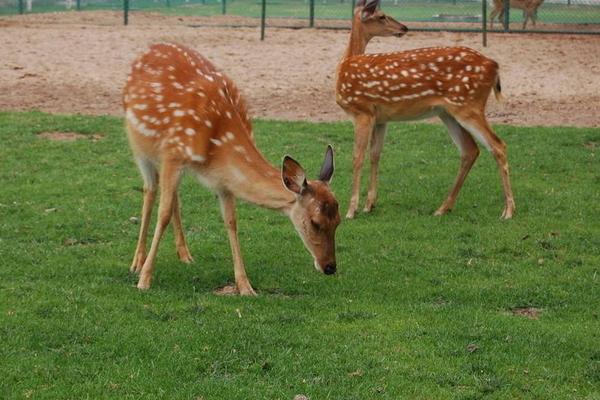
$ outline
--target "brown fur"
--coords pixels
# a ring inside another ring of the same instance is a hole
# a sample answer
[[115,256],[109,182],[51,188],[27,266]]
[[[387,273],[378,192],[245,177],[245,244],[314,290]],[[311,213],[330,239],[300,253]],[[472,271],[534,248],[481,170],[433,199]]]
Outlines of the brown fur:
[[[177,252],[182,261],[191,263],[192,259],[184,237],[177,192],[182,172],[187,169],[218,195],[232,251],[236,284],[239,293],[253,295],[254,291],[247,278],[237,235],[235,199],[239,198],[260,206],[280,211],[288,215],[320,268],[335,262],[335,229],[326,235],[305,229],[306,221],[320,216],[320,210],[307,208],[304,204],[305,197],[296,191],[305,181],[304,172],[300,165],[288,157],[283,165],[292,166],[293,174],[288,175],[289,168],[282,171],[270,165],[255,145],[246,105],[233,81],[223,74],[209,61],[190,48],[176,44],[165,43],[153,45],[134,62],[123,92],[123,105],[126,115],[128,139],[145,181],[140,233],[131,270],[140,273],[138,288],[149,289],[159,243],[166,227],[173,220]],[[146,256],[146,238],[157,186],[160,186],[160,199],[157,223],[150,251]],[[322,201],[334,198],[328,186],[313,196],[315,200]],[[302,179],[296,188],[283,186],[299,177]],[[328,149],[327,157],[328,165],[332,162],[332,150]],[[325,220],[330,221],[332,216],[324,216]]]
[[370,212],[376,203],[378,169],[387,123],[394,120],[410,120],[438,116],[448,128],[449,134],[461,152],[461,165],[455,181],[446,199],[434,214],[439,215],[447,213],[454,205],[459,192],[467,175],[479,154],[474,138],[481,142],[494,156],[498,164],[505,196],[505,207],[502,214],[503,218],[511,218],[515,207],[509,178],[505,144],[492,130],[485,117],[485,106],[493,88],[498,98],[500,94],[499,68],[497,63],[472,49],[464,47],[436,47],[381,54],[365,54],[367,43],[375,36],[403,36],[407,28],[377,9],[380,0],[369,0],[355,8],[350,39],[345,54],[337,68],[336,101],[353,119],[355,135],[353,162],[352,194],[346,218],[353,218],[358,208],[361,170],[367,146],[371,147],[371,170],[368,195],[364,210]]

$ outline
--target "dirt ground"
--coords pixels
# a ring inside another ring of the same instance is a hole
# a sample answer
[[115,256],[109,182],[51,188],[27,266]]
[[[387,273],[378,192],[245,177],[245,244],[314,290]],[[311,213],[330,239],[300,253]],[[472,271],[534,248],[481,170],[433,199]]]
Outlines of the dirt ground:
[[[204,22],[201,18],[173,17],[148,14],[133,14],[129,27],[122,26],[122,15],[117,12],[71,12],[63,13],[0,17],[0,110],[24,110],[37,109],[54,113],[121,114],[121,92],[131,61],[151,43],[158,41],[174,41],[191,46],[207,57],[234,79],[248,100],[253,116],[272,119],[321,121],[335,121],[348,119],[334,102],[334,81],[335,69],[348,40],[348,31],[303,29],[299,30],[268,28],[265,42],[259,41],[259,28],[189,27]],[[481,51],[499,62],[505,101],[500,107],[492,97],[487,107],[491,122],[524,125],[599,127],[600,123],[600,36],[490,34],[488,47],[483,49],[480,35],[463,33],[436,33],[410,32],[403,38],[378,38],[369,45],[368,52],[383,52],[438,45],[465,45]]]

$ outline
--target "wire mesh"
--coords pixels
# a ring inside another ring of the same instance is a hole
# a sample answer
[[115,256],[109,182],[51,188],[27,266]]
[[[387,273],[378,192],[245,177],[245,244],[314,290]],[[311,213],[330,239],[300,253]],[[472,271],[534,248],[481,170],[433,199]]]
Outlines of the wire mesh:
[[[600,0],[487,0],[488,30],[493,26],[493,31],[508,31],[590,33],[600,33]],[[382,11],[407,24],[413,29],[442,30],[471,30],[480,31],[482,27],[482,0],[382,0]],[[222,17],[212,20],[202,18],[202,24],[211,24],[237,26],[242,25],[256,26],[260,24],[262,0],[128,0],[129,11],[134,15],[138,12],[154,12],[166,15],[198,17]],[[349,27],[354,0],[267,0],[266,5],[266,26],[282,26],[303,27],[310,26],[334,28]],[[111,10],[123,10],[125,0],[0,0],[0,15],[40,12]],[[504,1],[510,1],[507,26],[503,24]]]

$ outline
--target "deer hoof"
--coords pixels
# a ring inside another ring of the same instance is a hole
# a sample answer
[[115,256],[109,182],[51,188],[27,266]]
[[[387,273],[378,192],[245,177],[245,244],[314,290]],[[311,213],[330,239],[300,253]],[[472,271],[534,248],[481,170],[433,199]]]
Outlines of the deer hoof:
[[510,219],[513,217],[514,209],[512,208],[507,208],[509,207],[505,208],[501,216],[501,219]]
[[238,291],[241,296],[256,296],[256,294],[252,287],[248,285],[249,286],[238,287]]
[[434,216],[442,216],[446,214],[451,210],[449,209],[444,207],[440,207],[439,209],[435,211]]
[[189,251],[186,247],[182,249],[178,249],[177,252],[178,257],[180,261],[186,264],[192,264],[194,260]]

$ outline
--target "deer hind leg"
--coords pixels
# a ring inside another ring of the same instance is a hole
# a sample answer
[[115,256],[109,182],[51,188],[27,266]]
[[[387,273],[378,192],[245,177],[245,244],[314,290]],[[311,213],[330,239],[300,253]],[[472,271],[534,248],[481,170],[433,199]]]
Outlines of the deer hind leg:
[[491,152],[497,163],[502,182],[505,200],[505,206],[501,218],[506,219],[512,218],[515,210],[515,204],[509,176],[509,170],[507,158],[506,144],[495,134],[489,125],[482,111],[457,117],[457,121]]
[[367,200],[364,209],[365,212],[370,212],[375,205],[377,198],[378,167],[382,151],[387,124],[383,123],[384,124],[376,124],[373,130],[370,147],[371,147],[371,152],[370,156],[371,166],[370,179]]
[[174,195],[177,190],[181,176],[182,166],[176,162],[169,160],[164,160],[161,167],[159,182],[160,190],[160,194],[158,216],[154,234],[150,250],[141,270],[139,281],[137,287],[140,289],[148,289],[151,283],[156,257],[160,241],[165,230],[168,225],[173,214]]
[[522,28],[523,30],[526,29],[527,22],[530,18],[530,11],[526,9],[524,10],[523,11],[523,24]]
[[240,295],[256,295],[248,279],[245,269],[241,253],[237,231],[237,227],[235,211],[235,199],[231,193],[225,192],[219,193],[219,195],[221,210],[224,222],[228,235],[231,248],[234,266],[234,271],[236,286]]
[[189,264],[193,262],[193,258],[191,254],[187,245],[183,229],[181,217],[180,203],[180,199],[178,194],[176,190],[173,196],[173,225],[176,248],[177,254],[180,260],[185,263]]
[[498,15],[500,12],[500,10],[496,8],[494,8],[491,12],[489,17],[490,19],[490,29],[493,29],[493,24],[494,20]]
[[466,130],[450,115],[444,112],[440,116],[441,120],[444,122],[453,141],[458,148],[461,156],[460,167],[454,183],[448,194],[447,198],[437,210],[434,215],[438,216],[443,215],[452,209],[463,184],[468,174],[479,155],[479,148],[467,130]]
[[137,244],[130,270],[132,272],[139,273],[143,265],[146,258],[146,240],[154,202],[156,193],[156,189],[158,181],[157,171],[153,164],[148,160],[140,157],[136,157],[136,162],[142,175],[144,181],[143,194],[143,201],[140,228]]
[[369,139],[373,132],[375,121],[374,117],[367,115],[359,115],[354,119],[355,137],[353,156],[353,164],[352,193],[349,208],[345,218],[351,219],[354,218],[359,203],[361,171],[364,159],[365,152],[368,144]]

